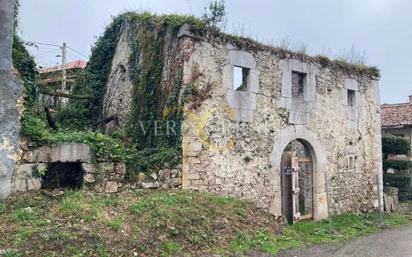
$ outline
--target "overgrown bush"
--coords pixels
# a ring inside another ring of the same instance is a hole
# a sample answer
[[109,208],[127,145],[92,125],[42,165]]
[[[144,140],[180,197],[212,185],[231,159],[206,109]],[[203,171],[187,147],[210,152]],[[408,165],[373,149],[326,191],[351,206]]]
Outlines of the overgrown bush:
[[411,151],[409,142],[405,139],[401,137],[395,136],[387,133],[383,133],[382,136],[382,150],[385,158],[390,154],[407,154]]
[[412,162],[407,160],[390,160],[387,159],[383,160],[383,170],[386,171],[390,168],[400,171],[402,171],[410,169],[412,166]]
[[[81,109],[84,115],[78,117],[78,119],[84,119],[87,121],[95,121],[101,118],[101,114],[105,89],[113,58],[120,34],[121,29],[123,22],[123,16],[119,16],[114,18],[112,23],[107,27],[103,35],[100,36],[92,48],[92,53],[85,69],[79,78],[73,90],[73,94],[82,95],[87,95],[95,97],[95,99],[91,101],[77,100],[70,101],[68,109],[75,113],[76,110]],[[87,123],[84,120],[81,124]],[[66,115],[71,116],[68,112]]]
[[42,118],[31,115],[25,115],[22,120],[22,131],[26,136],[30,137],[33,142],[39,145],[46,144],[50,144],[64,142],[75,142],[88,144],[94,152],[97,158],[107,158],[113,161],[127,160],[128,152],[123,142],[105,135],[101,133],[89,130],[79,131],[71,130],[73,131],[64,130],[53,132],[49,131],[46,123]]
[[29,53],[25,47],[23,40],[16,34],[14,34],[13,39],[13,45],[12,54],[13,64],[14,68],[19,72],[19,77],[23,82],[26,97],[25,98],[25,103],[26,109],[30,109],[34,106],[38,96],[38,93],[35,86],[37,75],[38,75],[36,69],[36,64],[33,57]]

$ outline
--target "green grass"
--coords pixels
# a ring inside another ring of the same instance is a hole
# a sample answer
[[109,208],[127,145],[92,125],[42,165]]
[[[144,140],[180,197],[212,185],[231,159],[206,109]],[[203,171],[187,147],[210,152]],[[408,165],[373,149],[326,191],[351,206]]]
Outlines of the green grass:
[[35,217],[33,213],[28,210],[21,208],[16,210],[15,210],[12,215],[14,221],[17,222],[26,222],[34,220]]
[[[254,249],[270,254],[275,255],[281,250],[319,244],[336,242],[370,234],[381,231],[383,228],[378,225],[378,215],[374,214],[364,214],[360,215],[350,214],[343,214],[332,217],[332,235],[329,234],[329,223],[325,220],[315,222],[309,221],[303,221],[287,227],[283,231],[281,235],[274,236],[264,231],[258,231],[255,235],[250,235],[243,233],[238,234],[236,238],[229,244],[229,247],[221,252],[224,256],[234,252],[241,255],[249,252]],[[405,216],[398,214],[385,215],[384,226],[388,227],[405,224],[410,222]]]
[[0,202],[0,214],[4,213],[6,211],[5,208],[6,208],[4,203],[2,202]]
[[118,218],[114,218],[107,221],[107,222],[108,228],[109,226],[112,230],[116,231],[119,231],[121,228],[123,224],[124,218],[122,217],[116,217]]
[[62,213],[67,214],[75,214],[82,210],[82,196],[81,192],[75,191],[67,191],[63,196],[63,198],[59,205],[59,209]]
[[[219,196],[207,193],[190,192],[178,190],[160,191],[150,191],[141,190],[110,196],[79,191],[67,191],[59,198],[50,198],[44,195],[33,193],[16,197],[2,202],[1,208],[8,211],[0,212],[0,233],[9,236],[0,238],[0,249],[15,249],[26,256],[129,256],[135,252],[138,256],[172,256],[185,257],[207,252],[227,256],[244,256],[254,250],[274,255],[281,250],[310,245],[335,242],[373,233],[381,230],[377,223],[378,217],[373,214],[363,215],[343,214],[333,217],[333,234],[329,237],[327,221],[310,222],[303,221],[291,226],[284,227],[272,216],[258,209],[253,203],[230,197]],[[408,222],[404,215],[394,214],[385,217],[385,227],[397,226]]]
[[21,227],[17,228],[14,234],[11,238],[14,246],[19,246],[27,243],[27,241],[31,238],[35,231],[35,229],[30,227]]
[[[247,234],[254,234],[260,229],[267,228],[272,235],[281,230],[279,225],[272,216],[257,209],[255,205],[249,202],[230,197],[217,196],[212,194],[191,192],[178,190],[160,191],[151,191],[139,190],[137,191],[108,196],[79,191],[68,191],[58,198],[52,198],[36,193],[18,196],[14,199],[6,200],[1,207],[8,211],[0,214],[0,233],[9,234],[9,237],[0,238],[0,249],[17,249],[31,256],[76,256],[80,254],[84,256],[128,256],[132,252],[136,252],[140,256],[186,256],[203,252],[215,248],[219,249],[223,248],[235,239],[237,231],[241,231]],[[31,207],[33,212],[27,212],[26,207]]]
[[164,257],[171,256],[179,256],[181,253],[181,247],[179,243],[173,242],[164,242],[160,247],[160,256]]
[[2,257],[19,257],[22,256],[18,253],[14,251],[7,251],[3,253]]

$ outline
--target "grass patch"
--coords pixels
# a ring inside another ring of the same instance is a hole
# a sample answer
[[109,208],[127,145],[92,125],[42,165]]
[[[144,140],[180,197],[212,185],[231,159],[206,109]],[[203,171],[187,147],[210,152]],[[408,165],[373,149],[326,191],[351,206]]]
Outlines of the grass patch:
[[15,210],[12,215],[14,221],[17,222],[22,222],[33,221],[35,218],[33,212],[29,209],[20,208],[16,210]]
[[6,251],[1,255],[4,257],[20,257],[21,255],[17,252],[9,250],[7,251]]
[[109,219],[107,222],[108,227],[113,230],[115,231],[119,231],[121,228],[123,224],[124,218],[120,217],[116,217],[118,218]]
[[20,227],[18,228],[17,228],[12,238],[13,245],[18,246],[22,245],[27,243],[34,233],[34,228]]
[[[195,256],[206,252],[229,256],[243,256],[254,250],[274,255],[284,249],[349,239],[381,230],[377,225],[378,217],[372,214],[364,215],[343,214],[333,217],[333,235],[329,238],[327,221],[309,222],[302,222],[283,228],[274,217],[258,209],[253,203],[230,197],[217,196],[212,194],[177,190],[159,191],[140,190],[111,196],[78,191],[68,191],[60,198],[50,198],[39,193],[21,195],[3,202],[1,207],[8,211],[0,213],[0,233],[9,236],[0,238],[0,249],[15,249],[26,256],[128,256],[135,253],[139,256]],[[385,217],[385,225],[395,226],[407,223],[408,219],[404,216],[398,214]],[[26,211],[28,206],[33,206],[30,213]]]
[[[234,252],[238,254],[244,254],[249,252],[254,249],[270,254],[275,255],[282,250],[325,243],[329,243],[346,240],[380,231],[383,229],[378,224],[378,216],[375,214],[364,214],[360,215],[350,214],[335,215],[332,219],[332,236],[329,235],[329,226],[326,220],[314,222],[308,221],[303,221],[287,227],[283,231],[281,235],[274,236],[266,231],[259,231],[252,236],[244,233],[238,234],[236,238],[229,245],[229,247],[221,252],[224,256]],[[384,225],[389,226],[393,226],[405,224],[410,222],[405,216],[398,214],[385,215]]]
[[82,210],[82,193],[78,191],[68,191],[64,193],[63,198],[59,205],[59,209],[62,213],[67,214],[76,214],[80,211]]
[[182,248],[179,243],[173,242],[164,242],[160,247],[160,256],[162,257],[175,256],[179,256],[182,252],[181,250]]
[[[150,191],[141,190],[132,192],[108,196],[79,191],[68,191],[60,198],[52,198],[36,193],[22,195],[4,202],[3,207],[13,212],[5,212],[0,214],[0,232],[11,236],[0,239],[0,249],[16,249],[31,256],[75,256],[81,254],[85,256],[127,256],[134,252],[139,256],[188,256],[193,255],[214,249],[222,249],[241,235],[239,231],[251,236],[266,227],[272,236],[280,231],[280,226],[272,216],[259,210],[252,203],[234,198],[218,196],[212,194],[191,192],[178,190],[160,191]],[[28,206],[36,206],[30,215],[23,211]],[[237,246],[232,242],[233,249],[241,247],[240,238]],[[249,248],[244,246],[245,251]]]
[[6,210],[5,204],[1,202],[0,203],[0,214],[3,214]]

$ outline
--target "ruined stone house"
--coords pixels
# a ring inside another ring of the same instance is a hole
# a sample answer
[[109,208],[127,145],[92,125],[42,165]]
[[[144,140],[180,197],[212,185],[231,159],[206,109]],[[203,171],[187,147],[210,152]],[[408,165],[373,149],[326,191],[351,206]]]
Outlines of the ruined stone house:
[[[278,216],[285,216],[290,221],[307,218],[321,219],[327,217],[327,206],[326,183],[329,191],[329,207],[333,213],[368,211],[378,206],[378,183],[382,183],[381,170],[381,130],[378,76],[371,68],[357,68],[348,64],[340,65],[336,62],[326,61],[321,57],[315,58],[270,47],[249,40],[220,35],[198,36],[189,25],[183,25],[177,34],[168,32],[157,36],[163,37],[162,48],[163,67],[160,94],[166,96],[172,94],[169,86],[179,62],[183,68],[182,90],[179,95],[180,102],[184,102],[184,113],[182,140],[183,153],[182,188],[235,196],[253,200],[261,207]],[[145,57],[144,49],[140,54],[140,62],[130,62],[135,38],[139,38],[139,22],[129,22],[123,24],[107,83],[103,109],[105,116],[118,115],[120,123],[107,125],[106,131],[110,132],[124,127],[132,106],[133,84],[129,74],[139,66]],[[184,98],[184,92],[188,87],[196,92],[195,97]],[[158,109],[163,109],[165,105],[159,104]]]
[[[162,62],[157,110],[162,114],[174,107],[167,104],[172,95],[183,108],[182,133],[182,188],[235,196],[252,200],[260,207],[278,216],[285,216],[289,222],[301,219],[321,219],[328,216],[328,205],[332,213],[368,211],[378,206],[378,189],[382,190],[381,130],[378,75],[375,69],[331,61],[324,57],[313,57],[263,45],[251,40],[213,32],[204,34],[195,33],[191,25],[186,24],[174,30],[165,30],[153,36],[161,50]],[[130,116],[136,111],[141,112],[146,109],[133,109],[133,98],[146,102],[145,96],[135,92],[134,73],[142,69],[146,60],[152,56],[144,50],[154,44],[149,39],[141,43],[142,33],[147,23],[134,19],[125,19],[122,23],[101,106],[103,116],[117,115],[117,121],[106,126],[106,133],[124,129]],[[112,191],[120,185],[119,179],[124,175],[124,168],[110,164],[109,181],[97,185],[101,190]],[[84,160],[73,151],[68,158],[74,163],[82,162],[80,171],[90,183],[95,183],[94,172],[88,168],[89,157]],[[44,163],[64,158],[50,148],[46,157],[41,152],[28,158],[31,166],[35,162]],[[137,44],[142,48],[136,57],[135,50]],[[26,181],[21,191],[29,189]],[[24,176],[31,172],[23,171]],[[15,181],[13,187],[18,190]]]

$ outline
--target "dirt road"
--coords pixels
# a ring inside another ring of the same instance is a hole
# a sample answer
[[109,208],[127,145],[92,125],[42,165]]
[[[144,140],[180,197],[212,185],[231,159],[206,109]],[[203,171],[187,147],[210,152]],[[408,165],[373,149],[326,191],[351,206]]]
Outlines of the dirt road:
[[276,255],[282,257],[412,257],[412,225],[406,225],[396,229],[387,230],[383,232],[352,240],[347,242],[334,245],[327,245],[315,246],[307,248],[296,249],[282,252]]

